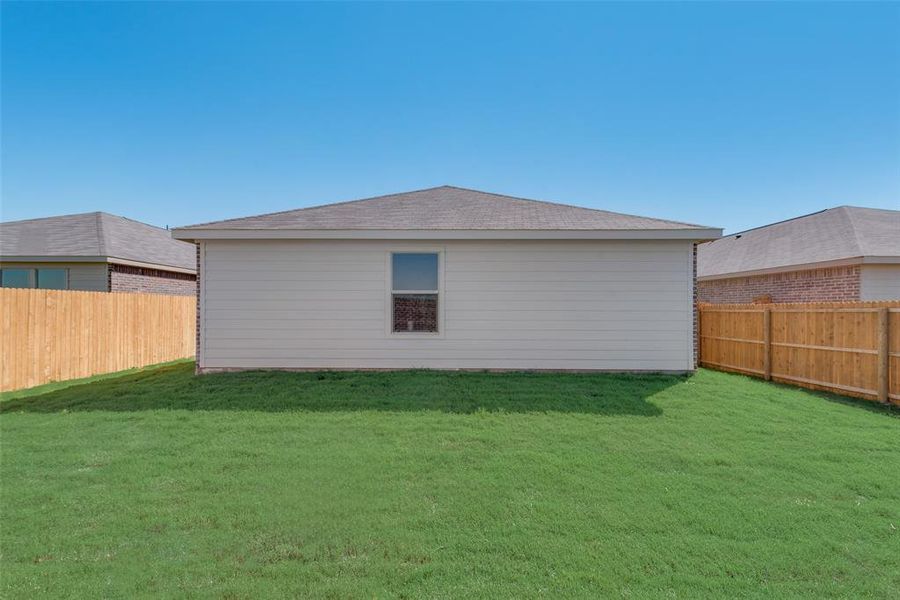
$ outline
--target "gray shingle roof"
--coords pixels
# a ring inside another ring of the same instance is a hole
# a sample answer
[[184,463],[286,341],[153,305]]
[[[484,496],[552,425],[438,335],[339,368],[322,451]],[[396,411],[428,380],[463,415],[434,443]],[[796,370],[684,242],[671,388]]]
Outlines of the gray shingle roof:
[[842,206],[731,235],[700,245],[698,249],[698,276],[705,277],[779,268],[845,259],[868,257],[900,257],[900,211]]
[[182,230],[225,229],[280,230],[558,230],[660,230],[709,229],[703,226],[623,214],[568,205],[519,198],[449,186],[435,188],[268,214],[213,222],[178,228]]
[[167,266],[195,270],[195,247],[191,244],[173,239],[167,230],[118,216],[101,212],[77,214],[0,223],[0,256],[7,258],[18,256],[36,256],[61,257],[72,256],[91,257],[98,256],[142,262],[163,267]]

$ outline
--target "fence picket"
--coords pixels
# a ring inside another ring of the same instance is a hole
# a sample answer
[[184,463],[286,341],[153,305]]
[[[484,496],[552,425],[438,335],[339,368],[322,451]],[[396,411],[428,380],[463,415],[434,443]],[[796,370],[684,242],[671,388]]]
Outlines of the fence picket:
[[758,375],[766,379],[900,405],[900,301],[860,302],[752,305],[723,305],[701,304],[699,308],[701,328],[700,365],[716,369]]
[[51,382],[84,377],[194,356],[196,302],[195,297],[58,290],[0,288],[0,390],[9,391]]

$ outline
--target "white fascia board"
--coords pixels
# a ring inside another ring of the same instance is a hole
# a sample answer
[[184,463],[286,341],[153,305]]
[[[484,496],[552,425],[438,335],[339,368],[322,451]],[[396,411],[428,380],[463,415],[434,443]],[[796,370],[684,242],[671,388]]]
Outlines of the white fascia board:
[[107,263],[144,268],[190,274],[196,274],[196,270],[175,266],[124,259],[106,256],[39,256],[35,255],[21,256],[13,256],[5,255],[0,257],[0,262],[24,262],[47,263]]
[[857,265],[867,262],[864,257],[853,257],[851,258],[839,259],[819,262],[788,265],[761,269],[743,271],[709,275],[698,276],[697,281],[706,281],[765,275],[799,271],[803,271],[828,268]]
[[192,269],[174,266],[130,260],[113,257],[108,257],[108,262],[114,264],[159,270],[189,274],[196,274],[196,269]]
[[900,264],[900,256],[866,256],[862,258],[862,264]]
[[405,240],[448,240],[453,239],[476,240],[490,239],[499,240],[557,240],[574,239],[578,240],[593,239],[601,240],[624,239],[668,240],[688,240],[697,241],[721,238],[722,229],[706,228],[702,229],[613,230],[373,230],[308,230],[272,229],[172,229],[172,238],[188,241],[207,239],[378,239]]
[[74,263],[103,263],[107,262],[107,257],[103,256],[52,256],[30,255],[23,255],[19,256],[13,255],[1,255],[0,261],[5,262],[32,262],[53,263],[57,262]]

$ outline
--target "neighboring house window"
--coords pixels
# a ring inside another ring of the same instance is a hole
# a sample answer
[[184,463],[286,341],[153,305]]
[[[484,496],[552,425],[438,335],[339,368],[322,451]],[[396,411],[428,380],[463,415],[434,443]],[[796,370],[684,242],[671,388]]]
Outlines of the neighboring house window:
[[68,289],[68,269],[3,269],[0,272],[0,279],[3,288],[29,288],[52,289]]
[[68,289],[68,269],[37,269],[37,287],[43,289]]
[[392,331],[396,333],[415,332],[438,333],[439,274],[439,253],[393,253],[391,257],[392,277],[391,297]]
[[0,280],[2,280],[2,287],[7,288],[33,288],[36,286],[35,269],[3,269],[0,272]]

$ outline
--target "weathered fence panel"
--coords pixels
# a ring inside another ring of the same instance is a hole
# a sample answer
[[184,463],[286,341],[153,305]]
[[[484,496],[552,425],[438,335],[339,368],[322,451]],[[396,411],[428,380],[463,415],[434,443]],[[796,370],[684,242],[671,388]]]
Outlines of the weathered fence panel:
[[195,344],[196,309],[194,297],[143,294],[0,288],[0,389],[7,391],[149,365],[193,356]]
[[700,364],[706,367],[743,373],[777,381],[869,399],[900,404],[900,301],[884,302],[729,305],[704,304],[700,306]]

